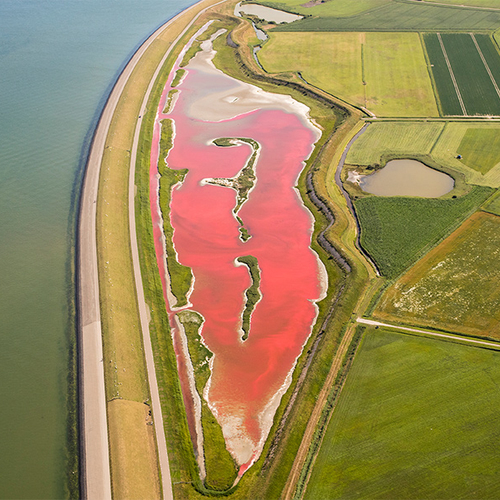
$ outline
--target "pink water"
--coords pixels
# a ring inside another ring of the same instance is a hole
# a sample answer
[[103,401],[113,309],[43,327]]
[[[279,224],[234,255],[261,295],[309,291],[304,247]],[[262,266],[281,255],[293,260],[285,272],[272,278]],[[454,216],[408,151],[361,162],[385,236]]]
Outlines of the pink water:
[[[208,347],[214,354],[213,370],[208,393],[208,401],[222,426],[228,447],[240,465],[240,475],[259,456],[270,426],[262,420],[265,408],[276,395],[281,396],[285,382],[311,331],[317,312],[314,302],[321,296],[323,287],[317,255],[309,248],[312,231],[312,217],[304,207],[294,186],[316,138],[314,132],[305,125],[301,117],[279,110],[259,110],[222,122],[199,121],[188,116],[189,102],[201,91],[210,93],[210,79],[201,71],[190,69],[179,88],[181,95],[170,115],[162,115],[164,99],[170,88],[167,81],[153,138],[150,191],[156,252],[169,312],[166,290],[164,251],[158,207],[157,163],[159,134],[158,120],[169,118],[175,121],[175,142],[168,156],[168,165],[173,169],[189,168],[184,184],[172,192],[171,219],[174,230],[174,243],[180,263],[191,268],[195,279],[189,307],[204,316],[202,335]],[[209,144],[213,139],[223,137],[251,138],[261,143],[261,153],[256,167],[257,183],[239,214],[252,237],[245,244],[239,237],[238,223],[232,211],[235,205],[236,192],[230,188],[199,184],[206,177],[234,177],[241,169],[252,152],[249,145],[225,148]],[[261,272],[261,300],[254,309],[248,340],[241,341],[241,321],[246,290],[251,282],[247,266],[235,266],[235,259],[244,255],[256,256]]]

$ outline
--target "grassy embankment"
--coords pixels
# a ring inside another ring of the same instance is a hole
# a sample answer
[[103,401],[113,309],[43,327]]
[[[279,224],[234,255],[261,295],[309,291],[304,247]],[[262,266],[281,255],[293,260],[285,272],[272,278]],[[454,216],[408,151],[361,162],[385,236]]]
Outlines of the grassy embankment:
[[433,499],[454,498],[493,498],[498,496],[499,488],[496,477],[500,471],[496,456],[500,435],[496,426],[495,410],[500,402],[497,384],[500,379],[500,352],[369,328],[365,335],[323,442],[305,498],[395,498],[402,499],[425,498]]
[[142,348],[142,342],[130,251],[128,217],[128,169],[133,135],[141,103],[148,84],[164,53],[194,13],[184,13],[181,18],[158,37],[141,59],[126,86],[113,118],[106,141],[105,151],[102,159],[97,210],[97,229],[101,308],[109,437],[113,495],[117,498],[132,497],[144,497],[155,498],[160,495],[155,440],[149,412],[149,391]]
[[329,93],[355,105],[366,108],[378,116],[397,117],[420,116],[439,116],[433,89],[427,68],[421,42],[417,33],[283,33],[270,31],[270,39],[259,53],[259,58],[265,69],[271,72],[300,71],[305,80]]
[[498,281],[500,277],[500,217],[480,211],[469,219],[440,245],[432,251],[384,293],[374,313],[374,317],[379,319],[439,328],[476,336],[500,337],[500,292],[498,288]]
[[[340,301],[333,317],[326,327],[322,329],[320,343],[321,347],[310,365],[306,379],[295,403],[273,451],[273,460],[266,460],[270,445],[270,440],[266,445],[261,459],[245,474],[234,494],[234,498],[247,498],[251,495],[274,497],[278,495],[285,483],[311,409],[314,405],[315,398],[328,372],[328,362],[337,347],[343,326],[359,296],[358,290],[349,288],[349,293]],[[322,103],[305,97],[301,94],[308,93],[296,82],[291,83],[284,80],[271,79],[259,80],[259,85],[268,90],[290,93],[294,96],[306,101],[312,108],[312,114],[325,128],[324,139],[330,137],[332,132],[339,124],[338,120],[342,115],[323,97]],[[243,59],[234,50],[224,44],[224,39],[218,41],[218,55],[217,62],[229,73],[246,80],[254,78],[255,67],[251,69],[243,63]],[[276,433],[279,421],[292,395],[299,373],[308,360],[307,351],[313,346],[319,327],[318,325],[299,362],[292,386],[285,396],[277,414],[276,422],[271,432],[271,437]],[[338,290],[339,271],[333,260],[324,256],[325,262],[330,274],[330,286],[328,298],[320,304],[320,318],[325,316]],[[188,484],[179,483],[174,485],[178,495],[193,498],[197,496],[196,491]],[[316,163],[315,169],[324,176],[328,162],[324,162],[325,150],[323,150],[321,161]],[[185,460],[191,458],[186,455],[177,455],[179,466],[182,459],[184,463],[183,473],[195,469]],[[359,288],[363,281],[357,268],[350,278],[350,282]],[[250,32],[241,23],[239,36],[246,40],[251,37]],[[349,125],[344,124],[337,137],[343,139],[355,120]],[[246,63],[250,60],[248,46],[239,45],[245,57]],[[305,174],[303,174],[299,184],[303,193],[305,192]],[[324,221],[318,218],[316,225],[316,232],[324,225]],[[142,215],[146,218],[147,208],[142,201],[143,208]],[[315,161],[319,151],[316,151],[308,164]],[[314,241],[313,245],[320,254],[325,255]],[[144,145],[148,144],[147,134],[144,132]],[[171,376],[171,370],[164,370],[164,377],[168,371]],[[333,149],[328,149],[328,155],[332,154]],[[186,482],[194,481],[192,476]],[[233,31],[233,39],[238,37]],[[281,87],[276,87],[276,83],[281,83]]]

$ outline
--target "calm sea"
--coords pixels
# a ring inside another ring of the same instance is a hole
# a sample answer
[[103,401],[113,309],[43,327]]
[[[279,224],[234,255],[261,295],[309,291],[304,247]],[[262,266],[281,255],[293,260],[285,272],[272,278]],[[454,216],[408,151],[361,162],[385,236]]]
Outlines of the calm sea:
[[66,496],[67,456],[67,409],[68,339],[70,319],[67,304],[74,285],[68,278],[67,267],[72,242],[69,222],[75,186],[88,133],[119,70],[141,41],[162,22],[194,2],[189,0],[0,0],[0,498],[62,498]]

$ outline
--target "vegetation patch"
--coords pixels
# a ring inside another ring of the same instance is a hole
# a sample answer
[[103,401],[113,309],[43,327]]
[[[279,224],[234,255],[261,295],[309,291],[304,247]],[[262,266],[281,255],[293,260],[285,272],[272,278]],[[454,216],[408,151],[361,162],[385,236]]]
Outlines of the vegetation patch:
[[441,328],[473,335],[496,337],[500,337],[500,291],[498,284],[500,277],[500,217],[480,211],[472,217],[440,245],[431,252],[397,282],[383,295],[375,314],[379,318],[397,318],[402,322]]
[[390,279],[394,279],[445,237],[478,208],[492,192],[490,188],[474,187],[468,194],[455,199],[430,199],[407,197],[382,197],[372,196],[355,200],[354,205],[361,228],[360,241],[362,246],[373,259],[382,274]]
[[162,112],[165,114],[169,113],[176,94],[178,93],[178,90],[174,89],[172,89],[168,94],[166,99],[164,108]]
[[162,120],[161,125],[160,150],[158,166],[158,170],[160,175],[160,195],[159,193],[160,206],[163,216],[163,229],[164,229],[168,271],[170,278],[170,285],[172,293],[176,299],[175,307],[184,307],[187,303],[187,298],[193,278],[191,268],[180,264],[177,259],[177,254],[173,245],[173,228],[169,217],[171,196],[172,190],[177,183],[182,183],[187,172],[187,169],[179,170],[170,169],[167,165],[166,159],[168,152],[172,146],[172,125],[171,120]]
[[249,271],[251,279],[251,286],[246,290],[245,295],[246,299],[242,317],[242,328],[243,332],[242,340],[246,340],[249,334],[251,325],[251,317],[256,305],[261,298],[260,287],[260,269],[258,265],[258,261],[256,257],[251,255],[238,257],[237,262],[246,265]]
[[175,76],[172,81],[171,86],[172,87],[176,87],[180,83],[186,72],[186,70],[182,69],[178,69],[176,72]]
[[290,71],[300,71],[301,76],[308,82],[355,105],[366,108],[378,116],[435,116],[439,115],[420,39],[417,33],[276,33],[272,31],[270,39],[259,53],[259,59],[268,72],[275,73]]
[[306,499],[340,498],[345,499],[374,498],[425,499],[466,498],[497,498],[500,492],[497,476],[500,472],[497,451],[500,444],[500,432],[496,423],[496,410],[500,402],[500,393],[497,388],[500,378],[500,352],[369,328],[365,335],[327,430],[305,495]]

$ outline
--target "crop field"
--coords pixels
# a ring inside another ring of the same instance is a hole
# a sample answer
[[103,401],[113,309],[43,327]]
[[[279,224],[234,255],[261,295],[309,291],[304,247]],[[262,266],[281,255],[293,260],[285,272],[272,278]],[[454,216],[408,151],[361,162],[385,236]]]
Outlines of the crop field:
[[481,115],[500,115],[500,56],[487,35],[456,33],[441,34],[425,34],[424,39],[427,51],[432,67],[436,88],[441,104],[443,115],[455,115],[459,114],[472,116]]
[[447,235],[456,228],[459,223],[474,212],[492,192],[488,187],[474,187],[468,194],[455,199],[447,199],[392,197],[379,197],[373,196],[357,199],[354,203],[361,229],[360,240],[363,247],[374,260],[382,274],[390,279],[395,278]]
[[497,191],[481,208],[486,211],[495,215],[496,215],[500,216],[500,191]]
[[337,2],[327,2],[319,13],[310,12],[311,17],[288,24],[283,24],[275,28],[274,31],[441,31],[467,31],[492,30],[500,27],[500,10],[494,11],[479,9],[465,9],[454,6],[433,5],[428,3],[406,2],[397,2],[393,1],[371,9],[346,17],[340,17],[340,14],[328,12],[328,3],[334,4]]
[[368,329],[359,349],[322,443],[304,499],[417,499],[445,499],[498,498],[500,494],[498,450],[500,445],[500,429],[497,424],[497,416],[500,405],[500,352],[374,329]]
[[438,327],[446,330],[482,336],[500,337],[500,289],[498,285],[500,278],[500,217],[484,212],[479,212],[473,216],[439,246],[432,251],[388,290],[381,299],[374,314],[378,318],[395,318],[399,321],[407,323]]
[[344,17],[356,15],[363,12],[392,2],[392,0],[358,0],[354,2],[351,0],[337,0],[333,2],[326,2],[306,7],[304,0],[276,0],[274,1],[259,1],[260,4],[279,9],[303,15],[310,16]]
[[500,130],[496,128],[469,127],[467,130],[460,144],[459,149],[463,158],[464,163],[475,170],[479,171],[483,175],[487,173],[500,162]]
[[378,116],[400,117],[413,116],[439,116],[439,114],[420,39],[417,33],[320,33],[313,35],[309,33],[277,33],[273,31],[270,40],[259,53],[259,59],[266,70],[271,73],[299,71],[308,82],[332,94],[358,106],[365,107]]
[[346,163],[353,165],[371,165],[383,163],[383,157],[389,154],[395,157],[400,157],[429,154],[433,146],[444,127],[444,123],[432,122],[381,122],[370,124],[368,128],[356,141],[352,146],[346,158]]

